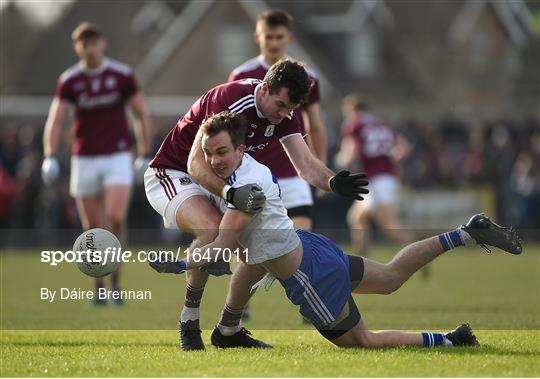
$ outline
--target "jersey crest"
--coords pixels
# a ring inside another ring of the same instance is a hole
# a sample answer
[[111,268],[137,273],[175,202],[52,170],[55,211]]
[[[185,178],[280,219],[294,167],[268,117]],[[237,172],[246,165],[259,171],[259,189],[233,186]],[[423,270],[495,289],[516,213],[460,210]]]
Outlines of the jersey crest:
[[264,135],[265,137],[269,137],[273,136],[275,128],[275,125],[271,124],[267,126]]

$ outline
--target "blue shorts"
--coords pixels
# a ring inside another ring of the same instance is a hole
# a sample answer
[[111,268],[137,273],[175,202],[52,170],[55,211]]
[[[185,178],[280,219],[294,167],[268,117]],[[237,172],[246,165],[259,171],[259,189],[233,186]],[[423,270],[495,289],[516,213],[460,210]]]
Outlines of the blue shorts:
[[351,288],[349,272],[349,258],[336,244],[329,239],[321,235],[301,230],[296,230],[303,247],[303,257],[299,268],[291,278],[280,281],[292,303],[300,306],[300,313],[312,322],[317,329],[322,328],[332,323],[341,313],[351,294]]

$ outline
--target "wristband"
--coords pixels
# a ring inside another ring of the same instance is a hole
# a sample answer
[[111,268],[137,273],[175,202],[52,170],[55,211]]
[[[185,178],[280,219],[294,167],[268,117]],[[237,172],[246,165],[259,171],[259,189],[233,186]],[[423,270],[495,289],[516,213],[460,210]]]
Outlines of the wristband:
[[233,188],[229,185],[225,185],[222,190],[222,198],[226,200],[227,200],[227,192],[228,192],[230,188]]

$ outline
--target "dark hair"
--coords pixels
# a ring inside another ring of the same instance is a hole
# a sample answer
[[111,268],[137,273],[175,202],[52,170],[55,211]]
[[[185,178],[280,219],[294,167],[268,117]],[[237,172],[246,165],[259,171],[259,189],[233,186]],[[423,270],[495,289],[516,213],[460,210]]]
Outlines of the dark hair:
[[225,130],[229,134],[232,143],[235,148],[244,143],[247,126],[249,122],[246,116],[240,113],[234,113],[227,111],[223,111],[205,120],[201,126],[202,133],[208,137],[212,137]]
[[104,36],[102,28],[98,25],[87,21],[83,21],[77,26],[72,33],[72,38],[73,42],[88,40],[94,38],[100,38]]
[[264,22],[268,27],[273,28],[279,26],[284,26],[288,29],[290,29],[290,26],[293,20],[292,16],[288,13],[280,9],[270,9],[265,11],[258,16],[257,22]]
[[280,60],[270,67],[264,78],[264,82],[268,84],[270,94],[275,94],[279,92],[281,88],[286,87],[289,91],[289,98],[292,103],[297,104],[303,104],[306,102],[313,84],[311,79],[308,74],[303,63],[288,58]]

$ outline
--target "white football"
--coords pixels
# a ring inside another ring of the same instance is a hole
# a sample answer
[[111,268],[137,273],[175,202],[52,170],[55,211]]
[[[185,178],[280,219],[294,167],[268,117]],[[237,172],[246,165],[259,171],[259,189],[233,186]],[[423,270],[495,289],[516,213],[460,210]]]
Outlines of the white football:
[[103,277],[115,271],[119,265],[119,261],[111,259],[114,253],[119,253],[121,246],[120,242],[114,234],[104,229],[99,228],[95,228],[83,232],[76,240],[73,247],[73,252],[89,252],[80,255],[81,259],[77,259],[76,263],[80,271],[89,276],[96,277]]

